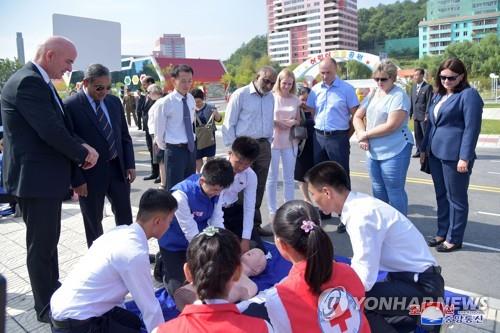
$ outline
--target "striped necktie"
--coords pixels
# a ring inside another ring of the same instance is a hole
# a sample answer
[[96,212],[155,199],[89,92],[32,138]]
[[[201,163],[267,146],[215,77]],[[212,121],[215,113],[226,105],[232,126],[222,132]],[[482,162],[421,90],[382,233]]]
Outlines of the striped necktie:
[[186,97],[182,97],[183,105],[183,121],[185,129],[188,142],[187,143],[189,152],[193,152],[195,147],[194,142],[193,129],[193,125],[191,119],[190,111],[188,106]]
[[101,106],[101,102],[99,100],[95,100],[96,108],[96,114],[99,126],[103,133],[105,137],[108,144],[109,160],[114,159],[117,155],[116,143],[114,136],[113,131],[110,124],[107,119]]

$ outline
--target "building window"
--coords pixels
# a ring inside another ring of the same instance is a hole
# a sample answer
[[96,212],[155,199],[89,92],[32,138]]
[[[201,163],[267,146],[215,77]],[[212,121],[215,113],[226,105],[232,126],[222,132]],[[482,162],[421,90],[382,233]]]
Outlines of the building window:
[[455,37],[459,37],[460,36],[460,32],[456,32],[455,35]]
[[427,48],[427,43],[423,43],[422,46],[422,48]]
[[423,36],[422,37],[423,40],[427,40],[427,35],[425,35]]
[[464,36],[467,36],[468,34],[467,30],[466,32],[465,30],[463,33]]

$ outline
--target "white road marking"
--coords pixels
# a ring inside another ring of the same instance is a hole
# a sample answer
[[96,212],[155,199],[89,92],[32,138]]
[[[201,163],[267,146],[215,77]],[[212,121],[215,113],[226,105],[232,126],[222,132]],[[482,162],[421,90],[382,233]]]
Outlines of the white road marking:
[[463,243],[463,244],[468,246],[483,249],[498,252],[500,252],[500,248],[497,248],[486,246],[481,245],[472,243],[464,242]]
[[494,213],[485,212],[481,211],[478,211],[478,214],[488,215],[492,216],[496,216],[500,217],[500,214]]

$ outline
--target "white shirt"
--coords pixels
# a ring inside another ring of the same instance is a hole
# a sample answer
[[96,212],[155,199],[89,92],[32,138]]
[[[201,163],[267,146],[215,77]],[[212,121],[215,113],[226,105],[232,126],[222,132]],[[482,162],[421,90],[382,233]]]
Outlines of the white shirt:
[[60,110],[64,115],[64,111],[63,107],[60,102],[57,94],[48,74],[40,65],[33,61],[32,62],[38,70],[42,76],[43,80],[49,85],[49,87],[53,94],[56,101],[60,108]]
[[[197,222],[193,218],[193,216],[189,204],[187,196],[185,193],[179,190],[177,190],[172,193],[178,204],[178,208],[175,212],[175,216],[178,222],[180,227],[184,234],[189,244],[193,238],[200,233]],[[220,212],[216,209],[217,203],[212,215],[212,216],[208,221],[208,225],[211,225],[220,228],[224,229],[223,218],[217,214],[222,214],[222,209]]]
[[[158,103],[158,99],[150,108],[148,112],[148,123],[147,123],[149,134],[154,135],[155,133],[155,126],[156,120],[160,111],[160,103]],[[156,142],[156,137],[155,140]]]
[[[84,86],[83,89],[83,90],[88,100],[94,111],[95,114],[97,110],[97,106],[94,99],[89,95],[87,90]],[[105,115],[110,126],[112,129],[112,125],[111,123],[109,114],[105,103],[103,99],[100,103],[101,109]]]
[[439,111],[442,106],[451,95],[453,95],[453,93],[449,94],[447,94],[441,97],[441,98],[439,101],[435,106],[433,110],[434,116],[434,118],[436,121],[439,113]]
[[217,213],[213,214],[221,218],[222,221],[216,221],[223,223],[223,214],[222,208],[228,207],[237,201],[239,192],[244,191],[243,214],[243,223],[242,238],[247,240],[251,239],[251,235],[254,223],[255,208],[257,184],[257,177],[255,173],[250,167],[241,172],[236,174],[235,174],[233,183],[221,192],[218,203],[216,206]]
[[272,93],[268,93],[262,96],[257,91],[252,81],[249,85],[240,88],[233,93],[226,108],[223,126],[222,127],[223,141],[226,146],[230,146],[237,137],[244,136],[248,136],[256,139],[265,138],[271,142],[273,137],[274,111],[274,98]]
[[[154,133],[156,133],[156,139],[155,140],[160,149],[165,149],[165,144],[184,144],[188,142],[183,119],[183,100],[184,96],[175,90],[166,96],[159,99],[155,104],[159,104],[159,111],[157,115]],[[187,98],[187,104],[190,111],[191,123],[193,123],[195,118],[195,101],[192,95],[188,93],[185,97]],[[192,132],[193,140],[195,139],[194,132]]]
[[129,226],[119,226],[99,237],[93,244],[85,255],[68,275],[62,285],[53,295],[50,303],[52,314],[55,320],[74,319],[81,320],[101,316],[116,306],[123,306],[125,296],[130,292],[142,314],[148,333],[165,321],[158,301],[155,297],[150,270],[148,241],[140,224],[134,223]]
[[371,290],[377,279],[379,270],[391,272],[410,272],[421,273],[431,266],[436,266],[437,264],[428,247],[423,236],[408,218],[391,206],[373,197],[362,193],[350,192],[344,204],[341,214],[341,219],[345,226],[350,238],[353,250],[353,257],[350,266],[356,271],[367,291]]

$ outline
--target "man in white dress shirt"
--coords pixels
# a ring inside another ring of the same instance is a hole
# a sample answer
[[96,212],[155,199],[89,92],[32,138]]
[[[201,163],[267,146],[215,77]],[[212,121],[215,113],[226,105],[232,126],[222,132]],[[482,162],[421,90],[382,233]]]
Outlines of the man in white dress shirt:
[[[259,144],[255,139],[245,136],[239,136],[232,144],[228,159],[232,166],[234,173],[234,180],[232,184],[221,192],[214,216],[216,216],[223,221],[225,228],[236,234],[241,240],[241,244],[242,254],[250,250],[250,239],[256,241],[258,246],[264,250],[260,236],[253,230],[257,184],[257,175],[250,167],[259,154]],[[239,198],[239,193],[243,194],[243,204]]]
[[[397,332],[396,327],[401,328],[408,325],[415,327],[417,316],[409,317],[409,302],[417,300],[419,305],[424,297],[435,300],[444,296],[444,281],[441,275],[441,269],[432,255],[423,236],[405,216],[389,205],[371,196],[349,190],[349,179],[344,169],[337,162],[330,161],[319,164],[310,169],[305,177],[307,182],[311,198],[325,214],[336,213],[340,215],[351,241],[353,252],[351,267],[355,270],[365,287],[367,297],[392,301],[398,300],[400,305],[399,309],[372,309],[366,312],[372,332]],[[378,271],[385,271],[389,274],[385,280],[377,282]]]
[[271,143],[273,135],[274,115],[274,98],[271,91],[276,81],[276,71],[271,67],[267,66],[260,69],[257,74],[255,79],[246,86],[240,88],[233,93],[227,105],[222,131],[224,144],[229,148],[237,137],[244,136],[252,137],[258,141],[260,150],[258,157],[252,164],[252,168],[256,173],[258,181],[255,207],[254,222],[254,226],[257,232],[263,236],[272,236],[272,231],[261,229],[262,219],[260,211],[260,207],[265,189],[271,158]]
[[195,162],[196,154],[195,137],[193,129],[193,124],[195,117],[195,101],[193,97],[189,92],[191,88],[193,80],[193,69],[186,65],[179,65],[174,67],[171,73],[174,91],[157,101],[159,109],[155,129],[155,141],[160,149],[164,150],[164,162],[166,170],[166,189],[169,190],[175,185],[183,180],[195,172]]
[[171,194],[163,190],[149,189],[141,196],[136,223],[117,227],[96,239],[85,255],[69,274],[61,286],[50,299],[53,333],[119,332],[124,333],[140,332],[140,319],[123,308],[124,298],[130,292],[141,312],[147,331],[151,332],[155,327],[165,321],[158,301],[155,297],[150,270],[148,240],[153,237],[159,239],[169,227],[177,207],[177,202]]

